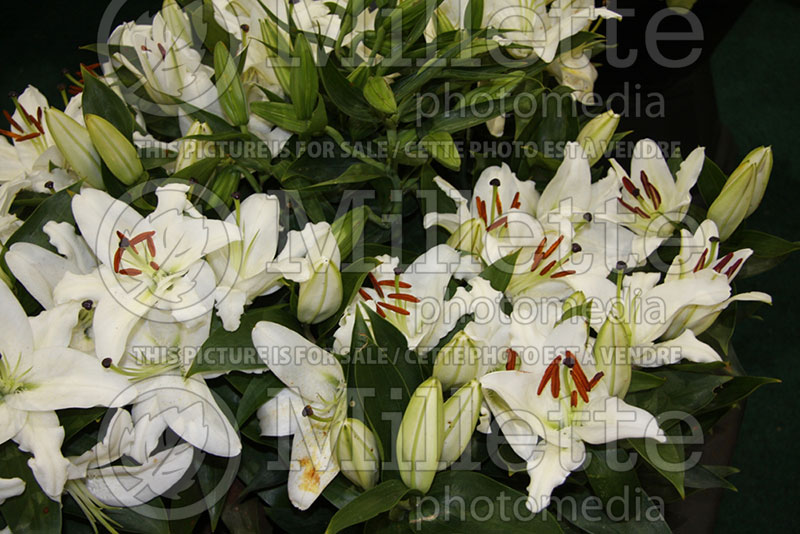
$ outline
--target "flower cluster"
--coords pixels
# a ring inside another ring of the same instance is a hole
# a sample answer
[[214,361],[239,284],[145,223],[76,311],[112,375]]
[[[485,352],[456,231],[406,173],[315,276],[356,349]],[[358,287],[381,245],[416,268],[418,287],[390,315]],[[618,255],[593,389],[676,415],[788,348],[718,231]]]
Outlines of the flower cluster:
[[[604,46],[599,26],[620,16],[590,0],[541,2],[407,0],[399,3],[219,0],[185,4],[167,0],[149,24],[123,23],[97,48],[101,61],[70,74],[62,111],[31,86],[16,97],[0,147],[0,240],[4,260],[0,293],[0,511],[9,530],[59,531],[62,510],[111,531],[135,529],[137,514],[165,524],[192,498],[203,505],[186,516],[235,525],[239,512],[258,522],[266,503],[277,526],[291,532],[320,509],[331,533],[368,520],[367,530],[427,528],[439,518],[421,513],[423,499],[446,502],[444,487],[492,500],[504,492],[522,496],[535,521],[557,522],[542,512],[558,492],[614,497],[578,476],[573,487],[564,480],[608,451],[676,446],[670,441],[698,416],[708,425],[755,388],[735,363],[729,343],[738,303],[772,303],[769,294],[733,291],[733,280],[748,269],[766,270],[764,241],[779,239],[740,228],[762,199],[773,164],[770,148],[757,149],[727,178],[699,149],[666,157],[652,140],[636,142],[629,168],[606,156],[619,140],[619,116],[609,110],[593,118],[535,113],[554,94],[566,110],[590,101],[597,72],[589,58]],[[472,135],[521,142],[552,142],[559,150],[502,161],[456,148]],[[442,97],[454,88],[462,93],[458,105],[431,110],[420,95]],[[686,417],[674,425],[662,413],[681,409]],[[664,476],[682,496],[683,477]],[[596,470],[614,486],[623,474]],[[367,141],[387,148],[378,155],[362,148]],[[641,455],[662,475],[655,452]]]

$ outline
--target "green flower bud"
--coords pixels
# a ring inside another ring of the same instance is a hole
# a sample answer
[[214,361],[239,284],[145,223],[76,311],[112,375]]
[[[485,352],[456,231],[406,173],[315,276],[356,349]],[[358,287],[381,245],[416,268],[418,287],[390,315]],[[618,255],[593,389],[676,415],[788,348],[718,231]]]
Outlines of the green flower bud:
[[[214,146],[213,142],[193,139],[185,139],[180,141],[180,145],[175,165],[175,172],[182,170],[203,159],[205,156],[210,155],[210,147]],[[213,133],[208,124],[195,121],[187,132],[187,136],[204,135],[209,135]]]
[[422,383],[414,392],[405,411],[398,433],[396,444],[398,465],[401,477],[406,486],[419,491],[424,494],[429,490],[437,470],[441,456],[444,433],[444,421],[442,391],[441,384],[438,379],[432,377]]
[[757,166],[753,164],[747,164],[746,166],[740,165],[728,179],[719,195],[710,206],[708,212],[708,218],[714,221],[718,227],[720,239],[724,241],[729,238],[745,218],[755,191]]
[[442,384],[443,388],[448,389],[462,385],[477,377],[480,356],[479,349],[468,335],[462,330],[455,335],[439,352],[434,365],[433,374]]
[[752,150],[744,159],[740,166],[751,164],[755,166],[755,184],[753,193],[745,217],[749,217],[760,204],[768,184],[772,169],[773,163],[773,156],[771,147],[762,147]]
[[214,64],[217,90],[220,104],[225,114],[234,126],[241,126],[248,124],[249,120],[248,105],[241,79],[238,72],[236,64],[225,45],[221,41],[216,44],[214,51]]
[[55,108],[49,108],[45,113],[45,119],[51,135],[56,145],[70,166],[76,174],[96,189],[104,189],[102,174],[101,158],[94,146],[88,130],[66,114]]
[[241,177],[241,172],[235,166],[227,166],[219,170],[212,183],[211,189],[213,193],[209,199],[208,204],[210,208],[214,209],[223,204],[230,206],[233,199],[233,194],[237,191]]
[[377,110],[383,113],[390,115],[396,113],[397,109],[397,105],[392,91],[389,85],[383,77],[379,76],[375,76],[368,79],[363,89],[363,94],[368,103]]
[[607,150],[620,121],[620,116],[609,109],[608,111],[596,117],[588,122],[578,134],[577,141],[581,146],[589,159],[590,165],[594,165],[598,161]]
[[471,380],[461,388],[445,402],[443,407],[444,419],[444,434],[442,450],[439,466],[440,470],[447,468],[461,456],[469,443],[476,426],[479,417],[482,400],[482,393],[480,383],[476,380]]
[[373,433],[361,420],[347,418],[341,427],[335,447],[335,453],[342,474],[352,482],[363,489],[368,490],[374,487],[378,482],[380,461],[377,442]]
[[86,125],[93,144],[103,161],[111,172],[115,176],[125,185],[132,185],[142,178],[145,172],[134,145],[107,120],[97,115],[87,114],[85,118]]
[[601,327],[593,348],[593,354],[598,371],[602,371],[611,395],[623,398],[628,390],[631,380],[632,365],[629,356],[629,351],[631,340],[629,332],[625,324],[612,313],[607,318]]
[[298,318],[301,322],[308,324],[316,324],[332,316],[340,308],[343,297],[343,288],[341,274],[336,264],[327,258],[322,258],[314,266],[314,272],[310,279],[300,284],[297,312]]

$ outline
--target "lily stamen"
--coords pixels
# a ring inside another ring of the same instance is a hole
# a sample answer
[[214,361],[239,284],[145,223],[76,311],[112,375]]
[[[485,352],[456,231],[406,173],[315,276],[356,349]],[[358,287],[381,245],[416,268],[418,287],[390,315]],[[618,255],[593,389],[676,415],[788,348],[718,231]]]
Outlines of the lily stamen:
[[380,298],[385,298],[385,295],[382,289],[375,276],[371,272],[367,274],[374,289],[377,293]]
[[518,355],[513,349],[509,348],[507,350],[507,355],[506,370],[515,370],[517,361]]
[[730,252],[720,260],[713,268],[716,272],[721,273],[723,268],[728,264],[733,257],[733,252]]
[[377,305],[386,309],[402,315],[410,315],[410,312],[398,306],[384,302],[378,302]]
[[414,296],[409,294],[395,293],[391,293],[386,297],[409,302],[416,303],[420,302],[420,299]]
[[[537,395],[541,395],[547,384],[551,379],[558,374],[558,366],[562,360],[562,356],[557,356],[548,366],[545,371],[538,387],[537,391]],[[558,390],[554,396],[556,399],[557,397]],[[551,393],[553,392],[552,385],[551,387]],[[559,382],[559,391],[560,389],[560,380]]]
[[694,268],[693,272],[697,272],[702,268],[705,266],[706,259],[707,257],[708,249],[704,249],[704,250],[699,260]]
[[511,204],[511,209],[516,209],[521,207],[521,204],[519,200],[520,194],[519,192],[516,192]]

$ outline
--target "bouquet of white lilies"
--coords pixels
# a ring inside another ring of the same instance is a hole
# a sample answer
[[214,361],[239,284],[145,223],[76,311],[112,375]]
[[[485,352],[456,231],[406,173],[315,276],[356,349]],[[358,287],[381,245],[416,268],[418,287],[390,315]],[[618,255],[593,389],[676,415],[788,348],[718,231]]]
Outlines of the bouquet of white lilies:
[[14,100],[0,143],[0,527],[3,532],[222,532],[616,532],[669,532],[663,508],[701,488],[728,487],[733,468],[698,461],[698,443],[729,410],[770,379],[746,376],[729,342],[736,322],[772,299],[761,292],[736,293],[733,280],[766,271],[794,249],[790,242],[743,227],[765,193],[773,162],[770,148],[755,149],[728,177],[697,147],[684,158],[647,139],[637,142],[623,165],[612,156],[626,134],[616,132],[620,116],[599,106],[592,55],[604,48],[603,23],[620,15],[589,0],[556,0],[538,3],[498,0],[206,0],[165,2],[150,24],[126,23],[91,48],[101,60],[68,75],[63,110],[30,86]]

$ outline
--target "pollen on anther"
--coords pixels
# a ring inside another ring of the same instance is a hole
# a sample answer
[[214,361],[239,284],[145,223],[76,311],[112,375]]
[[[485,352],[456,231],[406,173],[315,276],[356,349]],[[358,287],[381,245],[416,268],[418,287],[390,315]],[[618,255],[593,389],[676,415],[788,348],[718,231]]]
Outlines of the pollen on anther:
[[111,367],[112,363],[112,359],[110,358],[106,358],[102,360],[101,365],[105,368],[107,369]]
[[93,302],[94,301],[86,299],[88,300],[84,300],[81,305],[86,311],[92,310],[93,306]]
[[313,416],[314,414],[312,407],[310,405],[306,405],[303,409],[301,414],[305,417]]

